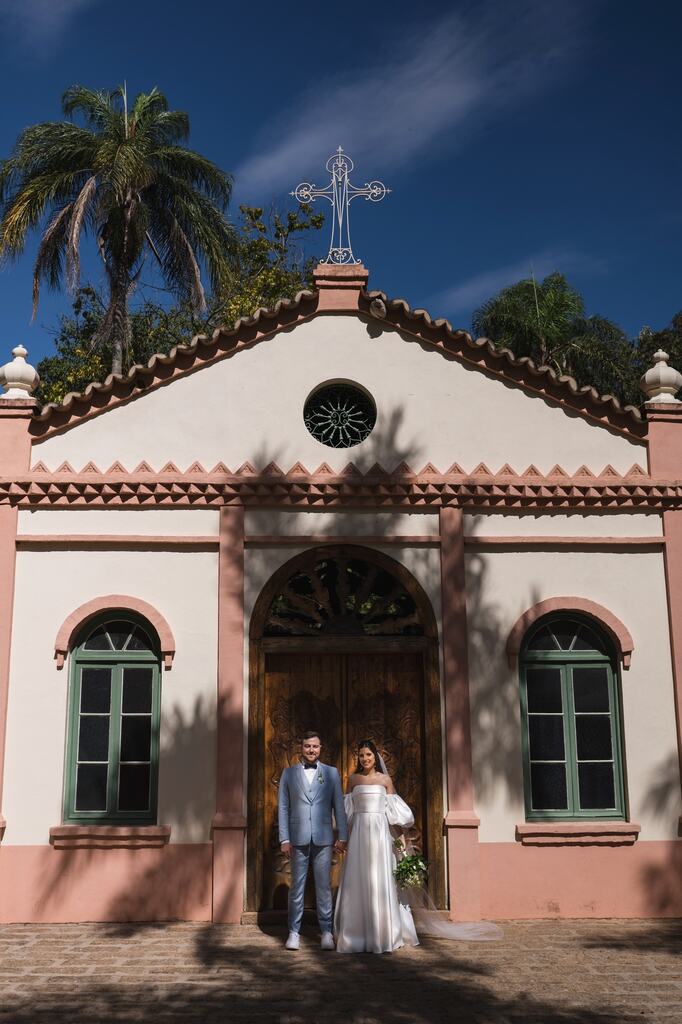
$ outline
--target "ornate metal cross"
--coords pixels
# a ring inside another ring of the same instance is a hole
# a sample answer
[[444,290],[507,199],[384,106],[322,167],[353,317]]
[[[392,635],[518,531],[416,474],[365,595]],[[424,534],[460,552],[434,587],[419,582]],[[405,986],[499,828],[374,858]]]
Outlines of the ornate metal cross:
[[329,185],[323,189],[304,181],[291,193],[299,202],[306,203],[314,202],[318,198],[325,198],[333,205],[332,231],[329,252],[326,259],[320,262],[330,264],[354,264],[362,262],[354,258],[351,245],[349,222],[349,204],[354,199],[360,197],[373,202],[381,201],[390,191],[381,181],[372,181],[359,188],[351,184],[348,177],[354,166],[353,162],[339,146],[337,152],[326,162],[326,167],[332,176]]

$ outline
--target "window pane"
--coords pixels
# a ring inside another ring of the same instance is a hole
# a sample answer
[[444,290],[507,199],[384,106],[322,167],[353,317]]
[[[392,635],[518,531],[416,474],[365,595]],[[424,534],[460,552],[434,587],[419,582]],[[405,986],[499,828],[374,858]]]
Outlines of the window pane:
[[611,725],[610,717],[606,715],[578,715],[576,720],[577,757],[579,761],[588,760],[610,760],[612,756]]
[[529,717],[529,731],[530,753],[531,760],[564,760],[563,716],[547,715],[534,715]]
[[580,799],[581,809],[610,809],[615,807],[614,768],[612,764],[597,764],[583,763],[578,766]]
[[152,645],[146,633],[141,629],[138,626],[130,638],[126,647],[126,651],[146,651],[152,649]]
[[137,713],[151,713],[152,707],[152,686],[153,670],[150,666],[141,668],[125,668],[124,672],[122,709],[124,714]]
[[608,686],[608,675],[606,667],[592,667],[580,668],[576,667],[572,671],[575,707],[576,712],[606,712],[610,710]]
[[114,621],[109,623],[105,627],[115,650],[123,650],[123,649],[133,629],[133,624],[125,621]]
[[547,627],[544,627],[537,632],[528,645],[528,650],[556,650],[557,648],[556,644]]
[[83,667],[81,673],[81,702],[80,711],[86,713],[99,713],[108,714],[110,710],[111,672],[110,668],[97,668]]
[[123,716],[121,726],[121,761],[148,761],[150,757],[151,716]]
[[149,797],[150,765],[121,765],[119,780],[119,811],[143,811],[149,809]]
[[594,631],[582,625],[572,649],[575,651],[581,651],[594,650],[601,653],[605,653],[604,641]]
[[104,764],[80,764],[77,770],[77,779],[75,809],[79,811],[106,811],[107,774],[108,766]]
[[561,671],[557,668],[529,667],[526,673],[528,708],[528,713],[561,713],[563,709],[562,703],[561,680]]
[[561,620],[550,623],[549,628],[562,650],[569,650],[576,635],[578,626],[574,621],[568,620]]
[[84,646],[84,650],[95,650],[93,651],[111,650],[111,646],[105,631],[103,627],[98,627],[87,640]]
[[540,764],[531,765],[531,780],[532,806],[534,810],[556,810],[567,809],[567,795],[566,770],[564,765]]
[[107,762],[108,758],[109,724],[109,716],[80,715],[78,761],[94,761]]

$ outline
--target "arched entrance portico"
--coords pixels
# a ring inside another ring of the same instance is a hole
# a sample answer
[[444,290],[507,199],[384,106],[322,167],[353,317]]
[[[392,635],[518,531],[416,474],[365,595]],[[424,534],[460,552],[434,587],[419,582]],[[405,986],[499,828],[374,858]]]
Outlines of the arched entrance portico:
[[439,906],[445,906],[442,824],[443,818],[441,723],[437,627],[430,601],[417,581],[400,563],[382,553],[358,544],[312,548],[285,563],[266,584],[253,609],[250,631],[249,734],[249,823],[247,849],[247,911],[265,913],[284,910],[288,889],[288,867],[279,852],[276,819],[278,784],[282,769],[296,759],[301,732],[312,727],[322,732],[324,761],[337,765],[344,781],[353,768],[356,743],[366,735],[376,740],[399,791],[416,811],[413,840],[429,858],[431,895]]

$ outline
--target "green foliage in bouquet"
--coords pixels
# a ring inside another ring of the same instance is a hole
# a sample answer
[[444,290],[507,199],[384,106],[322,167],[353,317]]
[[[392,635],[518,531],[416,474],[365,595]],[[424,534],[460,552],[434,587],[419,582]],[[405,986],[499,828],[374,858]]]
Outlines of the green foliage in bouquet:
[[412,854],[404,857],[399,861],[394,871],[394,876],[399,888],[421,888],[424,886],[428,869],[425,861],[420,854]]

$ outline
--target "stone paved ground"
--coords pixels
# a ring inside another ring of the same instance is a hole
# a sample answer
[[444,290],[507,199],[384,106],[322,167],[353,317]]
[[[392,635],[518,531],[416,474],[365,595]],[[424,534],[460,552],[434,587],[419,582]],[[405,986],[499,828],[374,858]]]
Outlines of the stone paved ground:
[[314,933],[308,934],[298,955],[282,949],[283,931],[265,932],[255,926],[223,927],[182,924],[151,926],[90,925],[0,926],[0,1024],[108,1024],[131,1021],[226,1024],[404,1024],[522,1024],[614,1024],[682,1022],[682,922],[507,922],[501,943],[467,943],[430,939],[420,948],[383,956],[321,954]]

